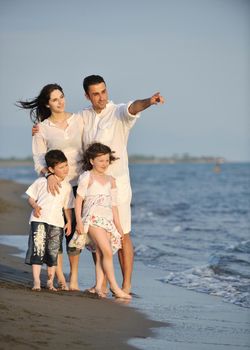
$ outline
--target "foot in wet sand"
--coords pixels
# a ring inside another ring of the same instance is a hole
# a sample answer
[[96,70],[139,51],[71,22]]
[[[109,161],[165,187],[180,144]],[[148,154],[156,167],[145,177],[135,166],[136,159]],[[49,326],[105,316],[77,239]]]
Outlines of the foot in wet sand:
[[41,288],[39,287],[34,287],[36,286],[32,287],[32,289],[31,290],[35,292],[40,292],[41,290]]
[[113,296],[116,298],[128,299],[128,300],[132,299],[132,296],[129,294],[125,292],[123,292],[125,291],[121,289],[113,290],[112,288]]
[[102,298],[106,298],[107,296],[107,295],[106,291],[99,290],[94,287],[92,287],[86,290],[86,291],[91,294],[95,294]]
[[69,287],[69,291],[80,291],[80,289],[78,285],[78,283],[76,283],[70,282]]
[[122,286],[122,289],[125,293],[130,294],[131,294],[131,286]]
[[69,288],[66,282],[65,283],[61,282],[58,282],[58,290],[63,291],[69,291]]
[[46,288],[50,291],[57,292],[57,290],[54,286],[52,282],[49,280],[47,282]]

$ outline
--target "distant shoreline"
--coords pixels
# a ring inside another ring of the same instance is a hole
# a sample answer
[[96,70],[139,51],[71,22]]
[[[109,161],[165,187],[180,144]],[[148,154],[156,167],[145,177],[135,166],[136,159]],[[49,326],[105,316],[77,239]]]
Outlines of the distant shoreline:
[[[222,157],[194,157],[190,156],[186,157],[185,156],[181,157],[165,157],[159,158],[152,156],[141,156],[133,155],[129,157],[129,163],[132,164],[215,164],[220,165],[226,163],[250,163],[250,161],[237,161],[227,160]],[[33,166],[34,164],[32,158],[11,158],[7,159],[0,159],[0,168],[10,167],[23,166]]]
[[[188,164],[211,164],[238,163],[249,163],[249,161],[228,161],[224,159],[218,162],[218,158],[202,158],[196,157],[198,158],[182,159],[167,158],[141,157],[143,158],[131,156],[133,157],[129,157],[129,163],[132,164]],[[33,163],[34,164],[32,159],[14,159],[10,158],[12,159],[0,159],[0,167],[7,167],[28,166],[33,166]]]
[[33,166],[33,160],[16,159],[0,159],[0,167],[8,167],[25,166]]

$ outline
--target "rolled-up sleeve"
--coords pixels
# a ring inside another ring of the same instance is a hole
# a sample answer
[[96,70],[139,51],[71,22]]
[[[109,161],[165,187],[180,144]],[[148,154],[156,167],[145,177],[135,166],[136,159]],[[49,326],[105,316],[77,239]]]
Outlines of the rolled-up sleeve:
[[131,101],[126,104],[122,104],[118,105],[119,115],[119,117],[128,128],[132,128],[136,121],[140,116],[140,113],[138,113],[135,115],[134,115],[129,112],[129,108],[133,101]]
[[34,164],[35,171],[40,175],[42,169],[46,167],[45,156],[45,155],[47,151],[47,146],[45,141],[41,133],[39,132],[32,137],[32,149]]

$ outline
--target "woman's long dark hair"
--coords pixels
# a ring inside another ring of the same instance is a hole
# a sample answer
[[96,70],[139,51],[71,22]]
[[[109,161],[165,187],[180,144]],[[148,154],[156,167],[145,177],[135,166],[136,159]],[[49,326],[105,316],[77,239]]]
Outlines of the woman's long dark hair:
[[59,85],[54,83],[55,84],[49,84],[43,87],[38,96],[35,98],[29,101],[17,101],[16,106],[20,107],[18,108],[29,109],[30,111],[30,116],[31,120],[35,123],[40,122],[50,117],[51,113],[50,109],[47,107],[50,97],[51,93],[55,90],[57,90],[61,91],[64,96],[63,88]]
[[114,152],[108,146],[101,143],[99,143],[95,142],[95,143],[90,144],[84,153],[83,158],[82,165],[83,163],[82,168],[84,171],[89,170],[91,170],[93,167],[90,161],[91,160],[95,159],[97,157],[102,155],[109,154],[110,159],[110,163],[117,159],[113,154]]

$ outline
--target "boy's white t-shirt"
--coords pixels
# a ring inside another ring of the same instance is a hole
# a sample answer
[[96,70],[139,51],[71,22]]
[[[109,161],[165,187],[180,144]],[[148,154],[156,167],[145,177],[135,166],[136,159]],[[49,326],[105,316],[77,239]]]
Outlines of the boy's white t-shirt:
[[26,194],[37,202],[38,205],[42,208],[40,217],[38,218],[33,215],[34,209],[32,212],[30,218],[29,223],[33,221],[38,222],[42,222],[59,227],[64,227],[65,224],[63,214],[63,209],[74,208],[74,197],[71,185],[65,180],[60,183],[61,185],[60,192],[54,196],[47,191],[47,178],[41,177],[34,181],[34,183],[27,189]]

